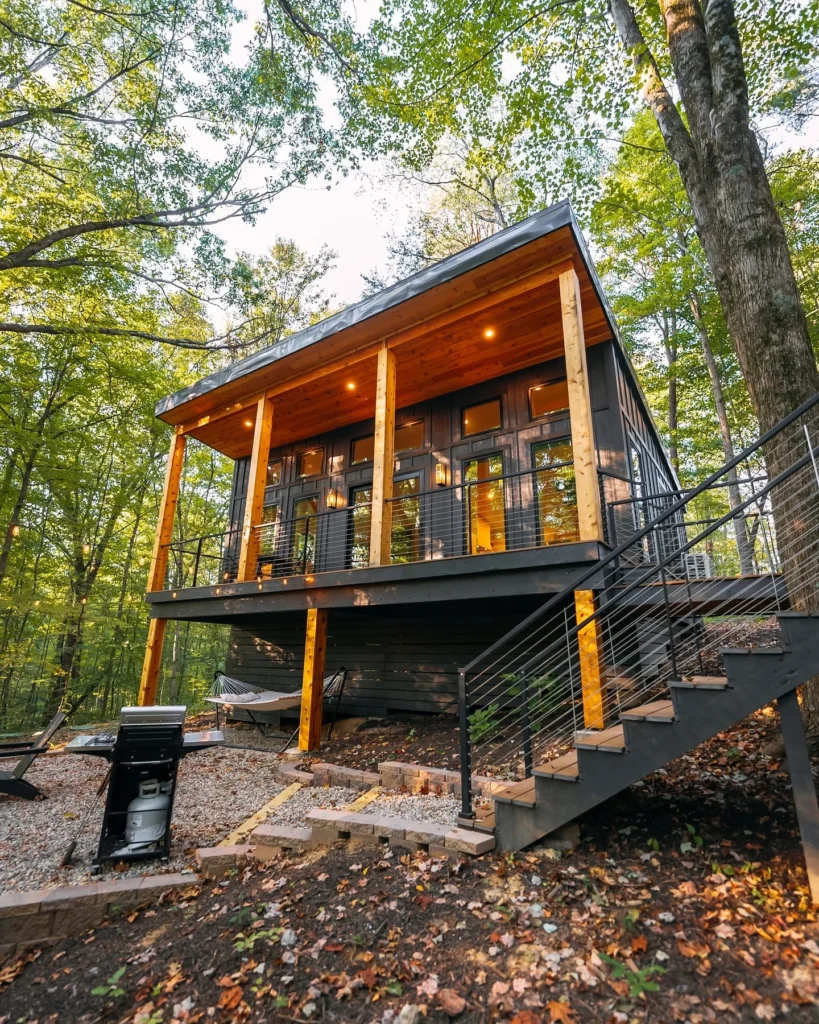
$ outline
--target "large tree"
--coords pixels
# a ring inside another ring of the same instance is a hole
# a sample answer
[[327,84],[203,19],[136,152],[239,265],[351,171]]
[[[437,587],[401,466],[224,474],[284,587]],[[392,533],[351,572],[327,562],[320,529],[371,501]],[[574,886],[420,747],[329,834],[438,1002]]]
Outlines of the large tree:
[[[34,331],[71,336],[92,328],[99,337],[140,336],[191,348],[231,346],[236,339],[209,331],[180,331],[174,310],[181,297],[211,298],[227,280],[224,249],[210,229],[229,218],[253,219],[284,189],[343,161],[340,131],[327,128],[318,95],[322,73],[345,73],[333,56],[343,44],[347,24],[335,0],[323,4],[322,18],[334,21],[332,31],[307,34],[291,4],[271,1],[243,50],[234,45],[234,35],[245,14],[232,0],[176,0],[168,5],[119,0],[98,4],[69,0],[17,0],[0,6],[0,287],[8,299],[0,309],[0,331],[29,334]],[[151,325],[127,322],[114,305],[101,301],[88,319],[68,320],[17,307],[15,296],[93,288],[102,298],[130,287],[155,298],[158,315]]]
[[[812,73],[819,34],[818,0],[661,0],[640,6],[629,0],[559,0],[534,8],[517,0],[498,5],[491,0],[387,0],[371,36],[380,50],[384,79],[369,97],[402,126],[400,132],[427,140],[485,123],[495,97],[501,94],[516,131],[526,139],[531,164],[557,153],[576,167],[576,178],[587,190],[594,173],[594,156],[633,117],[638,97],[653,114],[667,152],[677,166],[760,426],[766,430],[819,390],[819,374],[780,216],[773,199],[754,120],[772,114],[797,120],[809,113],[816,93]],[[774,497],[780,544],[788,553],[790,598],[797,607],[817,607],[810,560],[817,543],[817,509],[799,508],[786,487]],[[767,454],[773,475],[791,462],[797,447],[804,454],[804,435],[795,428]],[[819,684],[807,688],[806,703],[813,727],[819,731]],[[818,414],[811,419],[819,438]]]

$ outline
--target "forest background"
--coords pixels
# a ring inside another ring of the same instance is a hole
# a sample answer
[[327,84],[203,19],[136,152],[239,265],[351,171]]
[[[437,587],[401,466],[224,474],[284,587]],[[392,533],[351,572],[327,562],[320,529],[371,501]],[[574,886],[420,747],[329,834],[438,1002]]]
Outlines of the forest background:
[[[361,296],[328,291],[336,253],[275,234],[260,256],[230,246],[230,225],[270,224],[294,190],[362,182],[364,199],[398,225],[388,232],[388,259],[358,268],[365,295],[563,198],[570,198],[588,237],[627,346],[683,484],[699,479],[757,435],[759,427],[680,173],[639,90],[630,56],[617,40],[611,6],[597,0],[565,0],[536,8],[512,2],[389,0],[356,10],[342,0],[266,0],[251,7],[211,0],[0,0],[0,722],[0,732],[19,732],[84,696],[76,722],[107,718],[136,697],[147,629],[144,594],[170,433],[152,414],[157,400],[241,356],[253,353]],[[738,2],[735,11],[748,85],[748,114],[787,240],[814,353],[819,342],[819,152],[814,150],[819,4]],[[166,639],[159,700],[199,705],[227,652],[227,627],[176,623]],[[224,530],[232,463],[194,441],[188,449],[176,524],[177,537],[196,537]],[[674,89],[665,33],[669,7],[698,7],[672,1],[639,7],[641,29]]]

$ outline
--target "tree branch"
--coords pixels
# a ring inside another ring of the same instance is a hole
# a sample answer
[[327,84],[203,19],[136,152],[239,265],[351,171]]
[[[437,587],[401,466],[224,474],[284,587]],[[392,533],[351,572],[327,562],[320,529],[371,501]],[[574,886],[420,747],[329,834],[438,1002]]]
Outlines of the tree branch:
[[694,144],[670,93],[663,80],[655,59],[646,43],[629,0],[609,0],[609,9],[622,44],[633,63],[641,94],[652,112],[670,153],[680,170],[684,182],[694,180],[699,181],[700,176],[696,150]]

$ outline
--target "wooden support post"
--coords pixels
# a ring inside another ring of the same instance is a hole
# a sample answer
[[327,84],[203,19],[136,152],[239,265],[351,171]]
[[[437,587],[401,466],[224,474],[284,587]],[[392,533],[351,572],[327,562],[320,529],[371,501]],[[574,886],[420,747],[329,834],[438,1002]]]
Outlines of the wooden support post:
[[796,690],[792,690],[777,699],[781,728],[805,860],[811,897],[814,904],[819,904],[819,806],[804,729],[803,721]]
[[[181,475],[184,462],[186,436],[175,432],[171,442],[162,495],[160,502],[158,520],[147,584],[147,592],[158,591],[164,588],[169,554],[168,546],[172,537],[174,518],[178,501]],[[165,619],[150,619],[138,697],[138,702],[141,706],[153,704],[156,698],[166,623]]]
[[[577,636],[584,723],[584,727],[590,729],[603,729],[605,725],[605,716],[603,702],[604,688],[601,669],[602,663],[602,646],[599,621],[595,619],[579,629]],[[594,613],[596,606],[594,591],[588,590],[576,590],[574,594],[576,622],[581,623]]]
[[167,620],[154,618],[149,621],[148,635],[138,695],[138,706],[152,706],[156,700],[164,639]]
[[273,404],[262,396],[257,403],[252,452],[248,476],[237,578],[241,581],[255,579],[258,548],[258,532],[256,528],[261,524],[270,447],[270,442],[273,418]]
[[172,538],[174,518],[178,502],[180,482],[184,459],[186,436],[175,432],[171,442],[162,495],[160,502],[157,528],[148,578],[147,592],[163,590],[168,561],[168,546]]
[[560,274],[559,279],[573,454],[578,510],[578,528],[580,541],[603,540],[603,527],[588,375],[579,282],[575,271],[571,269]]
[[310,751],[319,749],[321,740],[324,671],[325,667],[327,620],[328,614],[326,609],[309,608],[307,614],[307,625],[305,643],[302,696],[298,747],[300,751]]
[[396,380],[396,363],[394,353],[384,345],[378,355],[375,418],[373,475],[371,516],[370,551],[369,565],[374,566],[385,565],[390,563],[391,507],[388,503],[393,493]]

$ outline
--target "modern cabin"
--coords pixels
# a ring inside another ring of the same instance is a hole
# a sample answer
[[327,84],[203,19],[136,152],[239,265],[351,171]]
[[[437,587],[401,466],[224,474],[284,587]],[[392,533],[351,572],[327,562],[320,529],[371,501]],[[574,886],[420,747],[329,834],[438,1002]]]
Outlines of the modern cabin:
[[[568,201],[562,202],[160,401],[156,414],[174,429],[147,596],[152,616],[139,700],[151,704],[156,693],[165,623],[173,618],[231,625],[225,668],[230,675],[277,690],[295,689],[344,664],[349,671],[342,710],[383,716],[399,711],[456,711],[459,668],[610,550],[616,525],[605,513],[609,501],[675,490],[677,483]],[[229,520],[219,536],[180,539],[172,533],[186,438],[192,437],[235,460]]]

